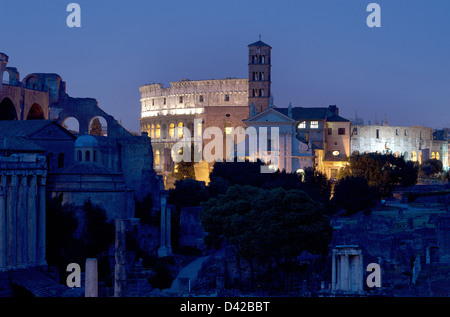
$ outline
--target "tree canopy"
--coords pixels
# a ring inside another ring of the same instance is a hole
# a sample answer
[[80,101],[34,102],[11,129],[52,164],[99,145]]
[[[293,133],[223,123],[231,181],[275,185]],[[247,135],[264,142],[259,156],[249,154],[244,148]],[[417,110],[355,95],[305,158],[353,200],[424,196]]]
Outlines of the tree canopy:
[[262,264],[275,261],[283,271],[287,272],[298,266],[297,257],[304,251],[317,254],[323,254],[327,252],[332,233],[329,218],[324,215],[324,208],[322,204],[312,200],[310,196],[301,190],[287,190],[280,188],[268,189],[268,190],[246,185],[231,185],[225,193],[202,203],[203,209],[200,217],[204,228],[207,233],[205,240],[207,245],[218,247],[223,243],[231,245],[235,251],[237,257],[247,260],[251,268],[257,263]]
[[418,169],[413,162],[405,162],[404,157],[396,157],[390,154],[367,153],[369,154],[353,155],[349,158],[349,166],[340,171],[339,175],[340,179],[347,176],[362,177],[367,180],[369,186],[376,189],[378,198],[390,196],[397,185],[405,186],[405,187],[414,185],[417,181]]

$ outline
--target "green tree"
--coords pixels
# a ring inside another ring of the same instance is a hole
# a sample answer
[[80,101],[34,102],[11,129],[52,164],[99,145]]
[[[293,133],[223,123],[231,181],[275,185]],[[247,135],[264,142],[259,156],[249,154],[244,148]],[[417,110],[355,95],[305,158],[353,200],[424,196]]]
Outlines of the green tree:
[[420,172],[423,176],[428,177],[441,173],[443,170],[443,165],[441,161],[436,159],[429,159],[424,162],[423,163],[420,168]]
[[419,171],[418,163],[410,161],[408,161],[402,169],[400,181],[400,185],[404,187],[408,187],[413,186],[417,183]]
[[[191,148],[189,161],[182,160],[182,161],[176,164],[176,170],[173,174],[174,176],[177,180],[190,179],[195,179],[195,166],[194,168],[195,162],[195,151],[198,151],[197,146],[196,148],[193,144]],[[182,154],[183,149],[180,150],[180,154]]]
[[75,214],[75,210],[74,206],[67,204],[62,205],[62,195],[46,200],[46,250],[47,260],[50,265],[60,266],[67,265],[70,261],[78,259],[77,252],[73,252],[76,248],[77,242],[74,238],[73,235],[77,228],[78,224]]
[[241,259],[248,262],[251,272],[251,281],[253,287],[255,269],[258,264],[276,263],[278,268],[288,275],[299,265],[297,258],[304,250],[316,254],[326,254],[332,233],[328,217],[324,216],[324,209],[323,205],[313,200],[305,192],[298,190],[287,190],[280,188],[264,189],[251,186],[231,185],[226,193],[210,199],[202,204],[201,220],[204,228],[207,233],[205,240],[208,246],[218,248],[224,243],[231,245],[234,251],[238,270],[240,272]]
[[92,121],[89,134],[90,133],[92,135],[102,136],[103,135],[103,131],[101,122],[100,122],[99,118],[94,118]]
[[107,219],[105,210],[99,206],[92,203],[89,198],[82,207],[85,214],[86,225],[83,240],[86,246],[87,257],[99,257],[103,252],[107,251],[110,245],[114,242],[115,234],[115,226],[113,222]]
[[409,174],[415,170],[411,164],[407,164],[402,157],[396,157],[390,154],[385,155],[376,153],[367,153],[369,154],[355,155],[351,156],[349,160],[349,168],[351,176],[360,177],[364,177],[367,181],[369,186],[373,188],[377,191],[377,197],[380,198],[390,196],[395,188],[399,184],[403,185],[415,183],[418,177],[414,180],[414,176]]
[[340,209],[341,208],[346,210],[346,214],[348,215],[356,213],[360,211],[367,210],[374,206],[376,201],[374,190],[370,188],[366,179],[362,177],[347,176],[347,177],[340,179],[336,184],[334,188],[334,193],[332,201],[335,206]]

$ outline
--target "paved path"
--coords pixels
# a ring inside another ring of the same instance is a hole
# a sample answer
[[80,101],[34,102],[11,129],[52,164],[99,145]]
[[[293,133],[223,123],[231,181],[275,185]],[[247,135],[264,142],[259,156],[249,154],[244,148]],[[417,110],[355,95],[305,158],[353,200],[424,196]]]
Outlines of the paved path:
[[198,273],[201,269],[204,262],[210,258],[213,257],[221,256],[223,254],[223,250],[220,250],[215,253],[211,255],[204,256],[197,259],[187,265],[180,270],[177,276],[173,282],[171,288],[167,290],[170,293],[178,293],[178,287],[179,279],[182,278],[187,278],[191,281],[191,285],[198,277]]

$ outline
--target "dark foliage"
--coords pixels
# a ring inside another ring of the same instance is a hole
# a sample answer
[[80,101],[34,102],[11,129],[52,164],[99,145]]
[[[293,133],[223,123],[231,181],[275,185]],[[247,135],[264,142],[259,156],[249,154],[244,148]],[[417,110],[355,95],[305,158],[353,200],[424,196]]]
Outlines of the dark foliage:
[[346,215],[350,215],[364,210],[368,210],[376,204],[375,192],[368,184],[367,180],[362,177],[347,176],[347,177],[340,179],[336,184],[334,188],[334,194],[332,202],[338,209],[343,209],[346,211]]

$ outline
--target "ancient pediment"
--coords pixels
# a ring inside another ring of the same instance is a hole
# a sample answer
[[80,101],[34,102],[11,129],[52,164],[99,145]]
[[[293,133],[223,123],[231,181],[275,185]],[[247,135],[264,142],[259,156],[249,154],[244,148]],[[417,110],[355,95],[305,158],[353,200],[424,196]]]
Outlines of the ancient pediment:
[[77,138],[71,133],[55,122],[48,123],[50,124],[44,126],[39,129],[34,131],[29,134],[29,139],[37,139],[66,140],[68,139],[73,140]]
[[263,123],[267,122],[274,123],[290,123],[294,124],[295,120],[277,111],[272,108],[269,108],[257,114],[256,115],[245,120],[243,120],[245,124],[246,123],[250,125],[253,123]]

